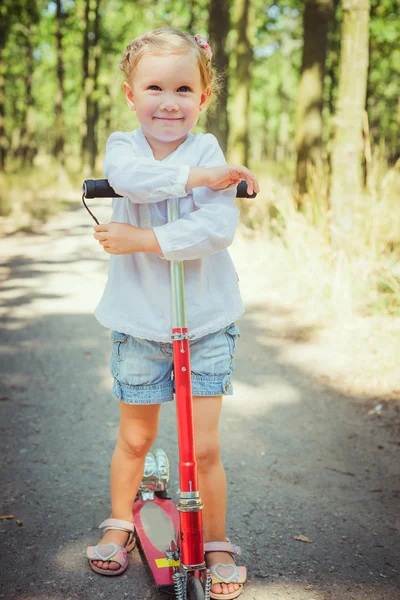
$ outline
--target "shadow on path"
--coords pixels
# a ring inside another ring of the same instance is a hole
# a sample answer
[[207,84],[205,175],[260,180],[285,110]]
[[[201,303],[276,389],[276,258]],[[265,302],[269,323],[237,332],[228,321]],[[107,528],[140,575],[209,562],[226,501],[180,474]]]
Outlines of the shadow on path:
[[[399,515],[398,432],[393,424],[373,416],[359,399],[340,394],[331,386],[323,386],[285,360],[283,349],[293,341],[276,336],[268,321],[281,309],[254,305],[238,323],[242,333],[236,357],[235,396],[225,398],[221,425],[223,461],[227,471],[229,496],[228,536],[243,547],[243,562],[249,567],[249,581],[242,596],[243,600],[289,599],[294,600],[396,600],[399,587]],[[103,578],[88,570],[85,548],[99,539],[98,525],[109,513],[108,470],[118,430],[118,407],[110,392],[112,382],[108,366],[111,336],[88,314],[57,310],[57,314],[37,314],[41,299],[58,302],[65,293],[46,286],[47,279],[61,271],[66,276],[85,261],[91,269],[104,269],[104,259],[94,257],[83,242],[64,255],[44,256],[37,261],[22,252],[6,262],[7,276],[2,303],[3,313],[0,346],[2,372],[0,386],[2,481],[3,495],[1,513],[15,518],[0,521],[2,538],[0,598],[30,600],[121,598],[163,598],[153,590],[150,577],[136,550],[131,554],[129,571],[121,578]],[[163,406],[159,444],[166,449],[174,466],[170,489],[173,496],[178,487],[174,404]],[[292,331],[295,340],[312,339],[313,331]],[[294,539],[306,535],[310,543]],[[29,288],[30,279],[42,282]]]
[[[334,391],[320,388],[293,367],[282,364],[273,345],[257,341],[262,332],[252,330],[251,311],[241,321],[242,338],[237,357],[236,395],[225,400],[222,422],[223,453],[229,484],[228,534],[242,546],[251,579],[242,598],[252,598],[251,585],[258,585],[256,598],[262,598],[270,583],[283,582],[288,586],[314,586],[311,598],[320,590],[340,590],[340,597],[347,600],[359,586],[368,588],[368,598],[384,598],[398,583],[395,537],[398,531],[395,519],[400,484],[395,481],[395,445],[391,446],[379,422],[365,416],[365,411],[348,397],[338,396]],[[88,570],[84,556],[85,546],[97,540],[96,527],[108,512],[108,468],[117,433],[117,405],[110,395],[111,378],[108,372],[109,334],[90,316],[65,314],[33,320],[14,330],[3,329],[1,339],[3,373],[1,389],[3,478],[3,514],[12,514],[23,523],[19,528],[14,519],[0,522],[3,536],[2,571],[2,592],[5,598],[106,598],[118,589],[118,597],[133,593],[135,598],[148,598],[152,583],[136,552],[132,556],[132,565],[126,575],[117,580],[100,578]],[[176,466],[175,421],[172,405],[164,407],[160,440]],[[303,534],[313,541],[305,544],[293,538]],[[249,364],[249,354],[258,356],[257,368]],[[173,493],[178,487],[175,473],[170,487]]]

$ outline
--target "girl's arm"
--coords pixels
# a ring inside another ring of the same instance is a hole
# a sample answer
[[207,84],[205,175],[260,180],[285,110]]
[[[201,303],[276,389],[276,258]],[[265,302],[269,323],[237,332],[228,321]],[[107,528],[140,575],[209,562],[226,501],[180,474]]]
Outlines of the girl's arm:
[[106,153],[104,161],[104,172],[110,184],[118,194],[127,198],[134,203],[154,203],[170,198],[179,198],[187,195],[185,187],[189,178],[190,166],[167,163],[162,163],[153,159],[139,157],[133,148],[130,134],[125,132],[115,132],[108,138],[106,146]]
[[227,165],[223,154],[215,137],[207,133],[203,138],[203,151],[198,167],[190,167],[185,190],[192,190],[194,202],[198,209],[174,222],[150,229],[141,229],[130,224],[112,223],[96,226],[94,236],[109,254],[122,254],[138,252],[153,252],[168,260],[193,260],[225,248],[232,243],[237,224],[239,212],[235,204],[236,186],[242,179],[246,180],[249,193],[259,190],[258,184],[252,172],[245,167],[234,165]]
[[[193,186],[192,190],[194,203],[198,209],[174,222],[152,228],[162,251],[162,257],[168,260],[193,260],[226,248],[232,243],[237,225],[239,213],[235,203],[236,195],[236,185],[235,174],[231,177],[229,173],[233,168],[222,167],[226,164],[224,156],[215,137],[209,133],[203,136],[203,152],[199,164],[199,168],[192,169],[190,176],[205,177],[203,185],[199,187]],[[220,170],[215,167],[221,167],[228,186],[231,180],[235,183],[226,189],[215,191],[206,185],[214,185],[207,176],[207,171],[216,177],[215,173]],[[189,176],[188,185],[191,185]],[[251,178],[255,179],[251,172]]]

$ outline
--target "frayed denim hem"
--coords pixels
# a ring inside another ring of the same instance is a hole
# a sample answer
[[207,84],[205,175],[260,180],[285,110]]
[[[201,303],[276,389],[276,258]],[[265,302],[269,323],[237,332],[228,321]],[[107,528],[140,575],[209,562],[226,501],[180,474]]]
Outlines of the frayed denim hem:
[[134,386],[121,383],[116,379],[114,379],[112,393],[115,398],[127,404],[144,405],[159,404],[173,400],[173,389],[172,382],[168,382],[167,384]]
[[210,396],[231,395],[233,394],[232,379],[232,373],[228,373],[224,375],[203,375],[192,373],[192,396]]
[[[135,386],[121,383],[115,378],[111,394],[116,398],[127,404],[142,405],[146,405],[159,404],[172,401],[175,390],[173,381],[162,384]],[[192,396],[209,397],[233,394],[232,379],[232,374],[220,375],[201,375],[192,373]]]

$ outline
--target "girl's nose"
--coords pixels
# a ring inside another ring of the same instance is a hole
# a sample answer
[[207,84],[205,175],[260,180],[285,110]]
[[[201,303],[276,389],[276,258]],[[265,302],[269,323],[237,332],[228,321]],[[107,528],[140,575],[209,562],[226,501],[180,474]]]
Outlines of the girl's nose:
[[173,97],[168,96],[163,98],[162,102],[160,104],[160,109],[162,110],[171,111],[175,111],[179,109],[179,105],[178,104]]

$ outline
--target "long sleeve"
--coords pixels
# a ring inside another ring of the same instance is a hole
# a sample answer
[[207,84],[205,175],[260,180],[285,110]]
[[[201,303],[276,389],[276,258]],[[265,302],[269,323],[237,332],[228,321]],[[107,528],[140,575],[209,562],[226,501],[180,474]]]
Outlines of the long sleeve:
[[185,188],[189,175],[190,165],[180,165],[158,161],[151,157],[140,157],[133,146],[130,134],[123,132],[115,132],[108,139],[106,146],[106,153],[104,161],[104,172],[110,184],[118,194],[137,204],[158,202],[170,198],[179,198],[187,195]]
[[[174,197],[173,190],[183,164],[192,167],[212,167],[225,164],[225,159],[216,139],[211,134],[189,133],[185,140],[161,162],[156,160],[141,127],[133,131],[114,134],[109,141],[105,169],[112,185],[124,197],[113,199],[112,221],[129,224],[144,229],[153,228],[160,242],[163,261],[153,251],[118,255],[110,255],[107,284],[96,312],[97,319],[104,327],[140,338],[162,342],[171,342],[172,316],[169,259],[187,260],[185,268],[185,289],[188,326],[194,339],[216,332],[234,322],[244,311],[236,271],[228,251],[222,249],[229,245],[233,237],[238,217],[238,211],[235,206],[236,187],[216,193],[205,187],[197,187],[186,193],[186,174],[182,179],[178,196],[180,219],[168,224],[168,205],[166,199]],[[154,187],[154,177],[160,182],[160,188]],[[155,193],[162,197],[156,199]]]
[[[228,247],[232,243],[238,221],[239,211],[235,205],[236,191],[236,185],[225,190],[214,191],[206,187],[192,188],[193,199],[196,209],[192,212],[176,221],[153,228],[165,259],[181,261],[198,259]],[[203,135],[202,154],[197,166],[202,167],[214,167],[226,164],[224,156],[215,137],[211,134]]]

